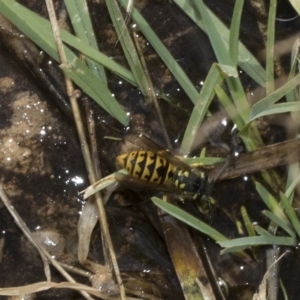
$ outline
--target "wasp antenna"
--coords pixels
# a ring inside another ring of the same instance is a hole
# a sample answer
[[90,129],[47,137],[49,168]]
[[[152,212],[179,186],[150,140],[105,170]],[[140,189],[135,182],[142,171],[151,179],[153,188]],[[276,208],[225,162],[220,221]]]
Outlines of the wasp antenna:
[[207,194],[209,195],[210,194],[213,187],[215,183],[223,172],[228,166],[230,161],[230,155],[228,155],[224,164],[218,173],[215,178],[213,178],[208,187],[208,188]]
[[230,162],[230,155],[228,155],[225,162],[223,166],[220,170],[216,176],[212,181],[212,183],[216,182],[225,169],[227,168]]

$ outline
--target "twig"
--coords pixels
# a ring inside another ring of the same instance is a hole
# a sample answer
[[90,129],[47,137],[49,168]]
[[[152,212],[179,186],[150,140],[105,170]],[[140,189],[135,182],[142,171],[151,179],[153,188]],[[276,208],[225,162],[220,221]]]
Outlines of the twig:
[[[89,139],[91,147],[91,154],[93,162],[95,174],[96,179],[98,180],[102,178],[102,176],[100,167],[100,163],[96,139],[95,124],[94,116],[94,112],[91,108],[90,104],[87,100],[85,104],[86,115],[87,125],[89,137]],[[102,245],[105,264],[111,268],[111,264],[109,262],[109,251],[107,247],[103,233],[101,233]],[[106,203],[102,198],[102,203]]]
[[80,275],[84,277],[90,278],[90,277],[94,274],[90,272],[82,269],[80,269],[71,265],[60,262],[58,263],[65,269],[75,274]]
[[[19,227],[32,244],[36,247],[40,254],[44,262],[50,263],[70,282],[76,283],[76,282],[59,264],[31,233],[31,232],[18,213],[8,198],[3,190],[1,184],[0,186],[0,197],[7,209],[10,213],[14,219],[15,222]],[[87,299],[91,300],[93,299],[87,292],[81,291],[81,294]],[[46,279],[50,282],[50,280]]]
[[[72,109],[82,149],[83,155],[87,169],[89,179],[91,184],[96,182],[96,177],[93,168],[92,160],[88,146],[87,140],[85,136],[80,113],[77,101],[77,98],[74,92],[74,88],[72,82],[69,78],[65,76],[65,80],[67,92],[70,99]],[[99,214],[99,219],[101,226],[102,231],[108,247],[113,267],[119,287],[120,291],[120,295],[121,299],[126,299],[125,292],[117,262],[116,256],[114,251],[112,241],[109,232],[107,224],[107,219],[100,192],[95,195]],[[61,63],[64,65],[68,64],[59,32],[59,29],[52,0],[46,0],[47,7],[52,28],[54,36],[56,42]]]
[[0,264],[2,262],[3,252],[5,241],[4,237],[1,237],[0,240]]

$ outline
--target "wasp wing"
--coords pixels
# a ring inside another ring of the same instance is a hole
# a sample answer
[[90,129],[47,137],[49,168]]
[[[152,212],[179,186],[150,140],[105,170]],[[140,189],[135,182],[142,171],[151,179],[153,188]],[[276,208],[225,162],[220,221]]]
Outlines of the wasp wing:
[[159,184],[139,179],[128,174],[127,174],[116,172],[115,174],[115,178],[121,185],[122,186],[129,188],[133,190],[152,190],[178,194],[182,192],[181,191],[175,187],[166,185]]
[[149,138],[145,135],[141,134],[139,135],[133,134],[129,134],[124,138],[124,142],[127,143],[125,151],[122,152],[127,153],[133,151],[148,150],[154,152],[158,154],[166,159],[175,166],[181,169],[186,170],[191,170],[191,167],[180,159],[167,150],[164,149]]

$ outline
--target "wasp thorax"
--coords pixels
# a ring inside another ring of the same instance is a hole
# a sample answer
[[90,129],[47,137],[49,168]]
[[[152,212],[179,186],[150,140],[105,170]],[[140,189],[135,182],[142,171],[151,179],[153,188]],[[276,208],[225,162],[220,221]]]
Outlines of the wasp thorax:
[[173,183],[176,187],[184,192],[188,193],[192,193],[196,195],[196,197],[200,197],[204,194],[207,187],[207,178],[205,174],[204,173],[200,173],[198,174],[194,172],[189,170],[185,170],[177,169],[174,175],[173,176]]

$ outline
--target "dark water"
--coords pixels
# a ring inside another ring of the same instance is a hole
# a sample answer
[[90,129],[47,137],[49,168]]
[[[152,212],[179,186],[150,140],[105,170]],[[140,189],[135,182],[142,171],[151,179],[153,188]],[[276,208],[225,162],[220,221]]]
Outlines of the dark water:
[[[41,240],[59,261],[80,267],[77,257],[77,222],[85,202],[77,193],[89,185],[79,142],[73,121],[57,104],[48,89],[20,61],[7,39],[7,33],[3,33],[0,45],[0,93],[1,97],[0,122],[0,150],[1,185],[31,231],[36,232]],[[121,271],[133,277],[144,279],[152,283],[163,299],[184,299],[164,241],[163,235],[157,220],[149,198],[153,193],[146,194],[129,190],[109,201],[107,211],[111,231]],[[210,67],[215,60],[208,38],[172,1],[138,1],[140,11],[176,59],[196,87],[200,89]],[[102,172],[104,176],[116,170],[115,159],[121,147],[119,142],[104,139],[105,136],[123,137],[127,131],[143,132],[160,144],[165,145],[159,121],[153,107],[145,104],[144,99],[138,91],[107,71],[109,87],[131,116],[130,126],[125,129],[91,101],[90,106],[93,111]],[[5,240],[0,267],[0,287],[19,286],[45,280],[42,261],[37,253],[25,238],[3,206],[0,210],[0,225],[1,237]],[[179,145],[192,109],[192,104],[150,45],[144,39],[140,38],[148,68],[155,88],[167,96],[168,101],[158,99],[167,130],[174,149]],[[220,248],[210,241],[204,243],[218,276],[228,285],[228,299],[251,299],[265,272],[265,248],[261,248],[254,254],[249,252],[247,259],[231,255],[220,256]],[[245,205],[251,218],[263,225],[268,224],[260,212],[265,208],[255,190],[251,181],[248,177],[217,183],[212,190],[212,195],[219,203],[212,216],[212,225],[228,237],[239,236],[232,219],[227,216],[226,211],[240,220],[240,206]],[[128,68],[104,4],[88,1],[94,27],[101,50]],[[227,127],[222,126],[223,115],[218,115],[221,106],[215,100],[210,109],[217,125],[205,132],[203,140],[197,147],[207,146],[210,155],[227,155],[219,143],[225,143],[232,148],[230,131],[232,126],[228,120]],[[242,18],[241,39],[250,50],[258,57],[264,46],[256,23],[257,15],[251,8],[249,1],[245,1],[245,11]],[[280,276],[291,299],[296,299],[297,292],[298,250],[293,248],[281,264]],[[287,22],[295,13],[284,1],[278,1],[277,40],[283,40],[299,32],[299,18]],[[289,119],[279,118],[275,120],[261,120],[262,135],[267,144],[286,139]],[[207,5],[226,23],[230,23],[234,1],[207,1]],[[52,290],[37,294],[37,299],[82,299],[79,293],[67,290]],[[104,263],[99,230],[95,228],[90,249],[90,259],[100,263]],[[47,16],[44,5],[35,1],[21,1],[43,16]],[[254,90],[258,87],[243,72],[241,78],[246,89]],[[36,59],[48,73],[48,58]],[[52,268],[52,281],[63,281],[62,277]],[[62,11],[65,6],[56,0],[56,11]],[[74,275],[79,282],[88,283],[88,278]],[[62,81],[58,80],[61,94],[65,93]],[[282,54],[283,63],[288,62],[289,54]],[[84,112],[84,102],[90,100],[80,100],[80,107]]]

